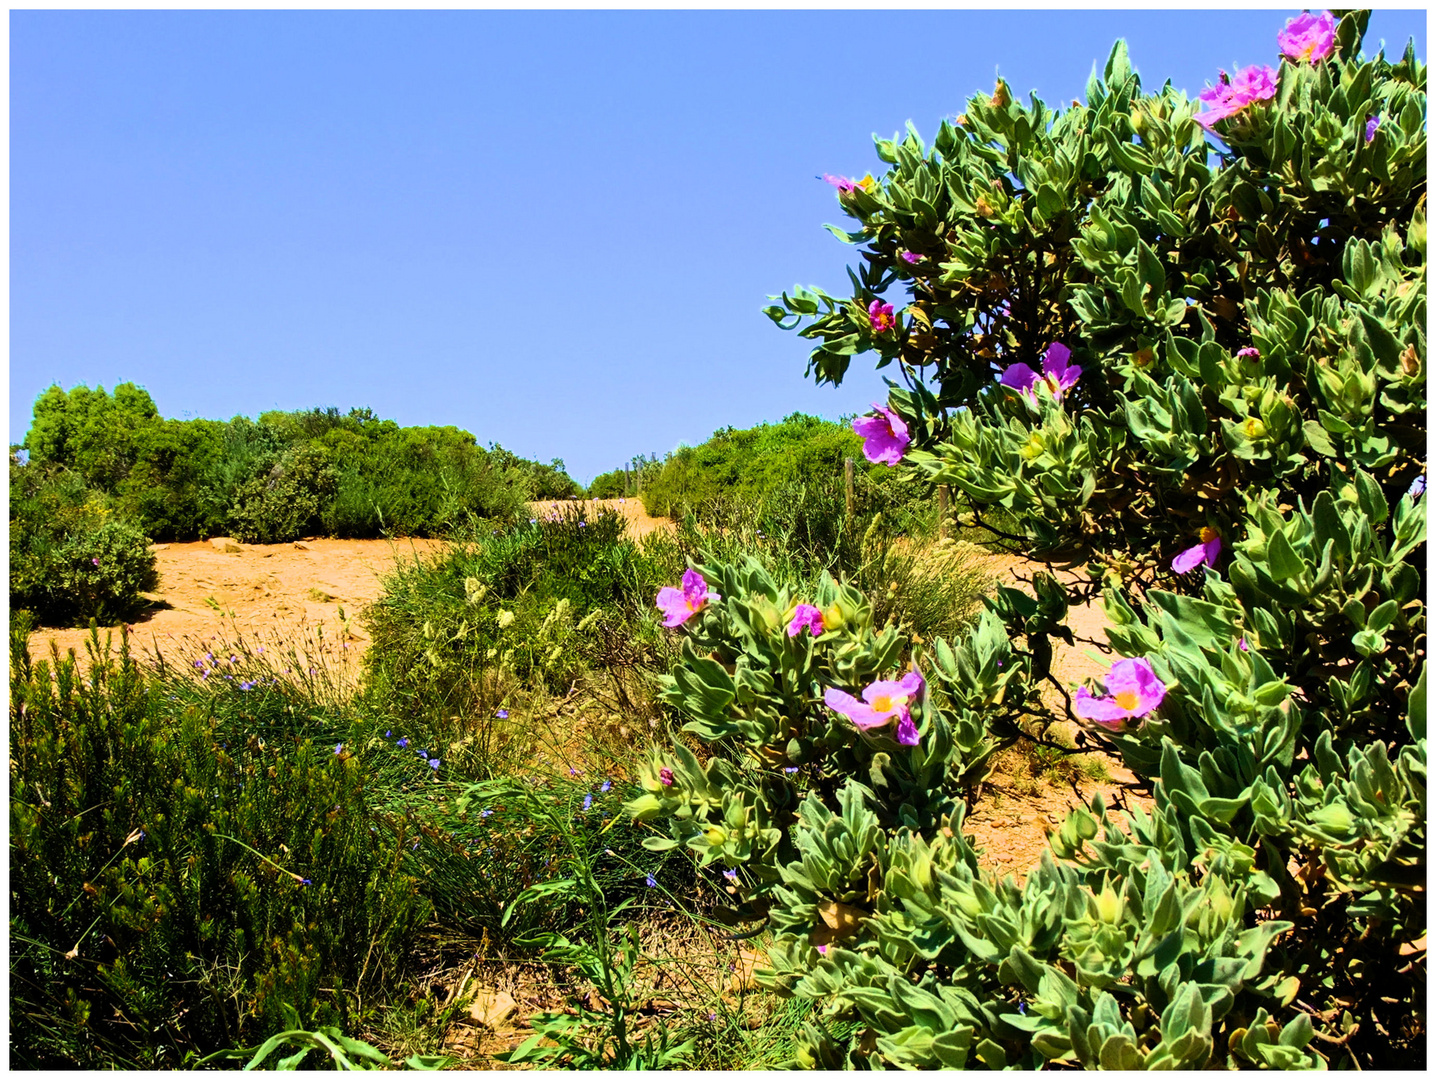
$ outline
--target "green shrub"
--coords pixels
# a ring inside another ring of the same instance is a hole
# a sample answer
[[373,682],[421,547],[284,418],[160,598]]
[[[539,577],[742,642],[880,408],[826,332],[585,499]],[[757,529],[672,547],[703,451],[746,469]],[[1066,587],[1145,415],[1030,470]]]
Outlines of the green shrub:
[[12,455],[10,467],[10,594],[12,610],[29,609],[39,620],[51,625],[86,625],[92,618],[106,624],[136,615],[143,605],[140,593],[158,588],[156,561],[146,536],[114,517],[104,497],[86,486],[79,475],[64,468],[19,464]]
[[332,497],[338,485],[338,475],[323,448],[312,443],[291,448],[274,465],[267,474],[244,482],[236,489],[230,520],[235,537],[247,543],[275,543],[297,539],[317,530],[321,523],[322,510]]
[[[126,636],[119,661],[100,659],[98,639],[93,643],[90,671],[83,679],[72,657],[32,666],[25,647],[29,623],[22,617],[11,630],[11,1051],[25,1067],[177,1067],[187,1053],[203,1054],[255,1040],[286,1027],[290,1007],[308,1024],[345,1019],[353,1000],[393,976],[397,954],[427,913],[411,878],[399,872],[398,834],[389,818],[372,812],[365,798],[370,775],[360,762],[302,738],[261,737],[237,714],[158,693],[131,659]],[[283,689],[229,683],[227,695],[256,702]]]
[[[704,865],[727,864],[744,885],[732,918],[764,918],[775,933],[766,985],[822,1007],[795,1056],[805,1067],[1036,1068],[1049,1062],[1093,1068],[1420,1066],[1424,1055],[1426,738],[1424,502],[1425,390],[1425,70],[1410,45],[1399,62],[1359,53],[1369,12],[1346,12],[1333,27],[1330,55],[1280,60],[1269,90],[1212,124],[1222,144],[1214,154],[1192,104],[1170,86],[1144,96],[1121,41],[1081,102],[1062,112],[1017,102],[1001,80],[926,146],[915,132],[876,144],[888,173],[838,191],[864,259],[850,300],[802,289],[768,309],[775,321],[816,341],[809,372],[838,383],[857,352],[874,351],[905,378],[887,404],[907,428],[898,468],[962,490],[981,522],[991,506],[1007,513],[1005,542],[1048,557],[1087,562],[1087,581],[1036,574],[1032,595],[1001,587],[974,626],[899,663],[901,641],[874,627],[863,599],[826,583],[813,599],[787,591],[753,567],[711,562],[700,568],[721,595],[687,620],[668,697],[694,736],[737,750],[702,763],[683,746],[646,763],[632,814],[668,826],[654,847],[684,846]],[[1038,692],[1052,677],[1054,639],[1072,643],[1067,611],[1101,589],[1115,661],[1100,686],[1064,687],[1067,717],[1113,747],[1154,796],[1152,811],[1110,812],[1101,797],[1070,813],[1022,884],[983,872],[962,827],[972,786],[993,747],[1050,718]],[[822,636],[785,634],[792,603],[806,599],[823,607]]]
[[620,469],[597,475],[588,488],[586,494],[589,499],[609,499],[626,497],[628,493],[627,488],[628,480],[624,470]]

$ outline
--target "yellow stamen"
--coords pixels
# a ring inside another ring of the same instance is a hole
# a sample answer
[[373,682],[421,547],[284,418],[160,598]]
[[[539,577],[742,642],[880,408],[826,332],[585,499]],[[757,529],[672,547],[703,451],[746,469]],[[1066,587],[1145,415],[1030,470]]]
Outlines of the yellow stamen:
[[1217,538],[1218,534],[1212,527],[1202,527],[1199,532],[1199,538],[1202,543],[1208,543]]
[[1135,692],[1129,691],[1114,694],[1114,700],[1119,707],[1125,711],[1131,712],[1135,711],[1138,705],[1138,696]]
[[887,712],[891,711],[893,707],[891,697],[884,695],[880,695],[875,698],[871,704],[872,708],[879,712]]

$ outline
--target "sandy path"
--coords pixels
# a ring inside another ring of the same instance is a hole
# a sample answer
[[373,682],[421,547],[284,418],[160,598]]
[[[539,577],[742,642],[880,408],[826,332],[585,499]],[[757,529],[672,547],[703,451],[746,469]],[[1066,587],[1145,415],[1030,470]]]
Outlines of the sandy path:
[[[444,541],[426,539],[374,540],[314,539],[298,543],[263,545],[228,544],[235,550],[225,551],[213,541],[155,545],[160,585],[157,595],[167,605],[132,623],[133,647],[148,651],[157,649],[170,659],[175,652],[187,653],[197,641],[232,640],[239,633],[252,642],[277,644],[323,633],[324,638],[359,655],[369,642],[356,618],[363,607],[381,594],[381,576],[399,560],[442,548]],[[43,628],[30,635],[30,651],[34,658],[48,657],[51,642],[84,658],[88,630]],[[111,646],[118,651],[118,634]]]
[[636,539],[659,529],[673,531],[676,527],[674,522],[666,518],[656,518],[648,516],[641,500],[635,497],[611,499],[551,501],[529,503],[530,510],[538,514],[562,513],[566,510],[581,507],[588,509],[606,509],[618,512],[628,520],[628,535]]

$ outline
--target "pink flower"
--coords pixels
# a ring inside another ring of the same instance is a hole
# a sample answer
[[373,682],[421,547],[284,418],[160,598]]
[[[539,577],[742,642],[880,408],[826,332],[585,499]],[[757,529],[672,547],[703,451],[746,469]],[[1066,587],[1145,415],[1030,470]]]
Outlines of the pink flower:
[[876,298],[869,306],[868,315],[872,329],[877,333],[884,333],[893,329],[896,325],[893,306],[885,303]]
[[900,256],[905,261],[910,264],[917,264],[925,259],[925,255],[910,251],[903,251]]
[[1221,80],[1217,86],[1205,89],[1199,95],[1199,99],[1206,107],[1205,111],[1194,116],[1197,122],[1209,129],[1218,121],[1229,117],[1256,101],[1271,99],[1276,94],[1276,72],[1269,67],[1253,65],[1239,71],[1234,79],[1229,80],[1225,72],[1221,72]]
[[875,681],[862,691],[862,702],[842,690],[830,688],[825,692],[824,701],[828,707],[850,719],[860,729],[865,731],[882,727],[897,720],[896,740],[901,744],[911,746],[918,745],[918,734],[910,714],[910,703],[923,694],[925,683],[921,675],[914,669],[897,681]]
[[1286,28],[1278,33],[1278,45],[1284,56],[1295,63],[1306,62],[1314,63],[1324,59],[1331,54],[1335,46],[1335,19],[1330,11],[1324,11],[1319,16],[1306,12],[1288,22]]
[[1250,647],[1245,636],[1242,636],[1239,641],[1238,646],[1241,651],[1250,651]]
[[859,418],[853,421],[853,430],[865,440],[863,450],[865,456],[869,461],[894,466],[901,460],[911,440],[906,425],[891,408],[874,403],[879,415]]
[[1367,121],[1365,131],[1365,140],[1368,144],[1373,140],[1380,123],[1380,116],[1370,116]]
[[698,572],[690,569],[683,574],[682,590],[669,586],[660,589],[656,598],[656,605],[665,615],[663,626],[671,628],[683,623],[709,603],[721,599],[719,595],[709,589],[705,580]]
[[819,954],[825,956],[828,950],[829,946],[825,944],[816,945],[816,949]]
[[829,174],[824,174],[823,179],[840,191],[849,192],[855,190],[858,186],[857,182],[851,179],[839,175]]
[[1253,347],[1244,347],[1237,351],[1236,356],[1240,359],[1246,358],[1259,359],[1261,354],[1257,348]]
[[673,786],[674,782],[674,775],[671,769],[667,767],[662,767],[659,772],[660,780],[664,786]]
[[821,612],[816,606],[800,602],[797,606],[795,614],[787,629],[788,637],[796,637],[804,627],[808,628],[811,634],[816,637],[824,631],[824,627]]
[[1158,678],[1147,659],[1123,659],[1114,663],[1105,679],[1107,696],[1095,697],[1084,686],[1078,689],[1073,697],[1074,711],[1079,716],[1115,730],[1120,730],[1127,720],[1145,717],[1159,706],[1166,694],[1166,687]]
[[998,378],[1001,384],[1034,396],[1038,382],[1044,382],[1052,392],[1054,399],[1060,401],[1064,392],[1075,384],[1082,372],[1081,366],[1069,364],[1070,350],[1061,343],[1053,342],[1047,348],[1043,363],[1043,375],[1040,376],[1024,363],[1013,364],[1004,370]]
[[1217,532],[1209,527],[1203,527],[1199,532],[1200,543],[1183,551],[1173,559],[1172,568],[1175,573],[1184,574],[1202,564],[1215,567],[1218,555],[1222,549],[1222,542]]

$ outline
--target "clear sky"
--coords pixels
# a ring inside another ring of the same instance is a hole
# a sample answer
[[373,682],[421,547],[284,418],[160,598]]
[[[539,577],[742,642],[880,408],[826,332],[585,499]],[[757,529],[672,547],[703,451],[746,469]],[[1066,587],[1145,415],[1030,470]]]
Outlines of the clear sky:
[[[35,397],[48,386],[141,384],[165,416],[225,418],[276,409],[366,406],[405,425],[453,424],[536,460],[560,457],[581,483],[633,456],[700,442],[725,424],[743,427],[799,410],[835,418],[886,396],[878,373],[860,356],[838,391],[803,379],[808,342],[774,327],[761,311],[769,295],[801,282],[843,293],[850,250],[820,227],[845,221],[821,173],[879,172],[870,135],[892,136],[909,118],[926,138],[1000,71],[1018,95],[1034,89],[1050,104],[1071,101],[1120,35],[1149,88],[1169,79],[1193,97],[1223,67],[1276,62],[1275,35],[1296,8],[1264,11],[628,12],[205,12],[15,11],[10,14],[11,441],[23,438]],[[1376,12],[1366,43],[1398,54],[1412,35],[1426,57],[1424,9]]]

